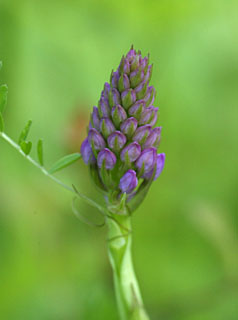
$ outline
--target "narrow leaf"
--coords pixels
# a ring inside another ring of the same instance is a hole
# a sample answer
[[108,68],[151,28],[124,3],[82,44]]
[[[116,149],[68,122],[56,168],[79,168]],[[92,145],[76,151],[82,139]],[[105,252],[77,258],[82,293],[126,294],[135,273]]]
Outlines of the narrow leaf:
[[2,61],[0,61],[0,71],[2,67]]
[[38,141],[37,148],[38,159],[41,166],[44,166],[43,151],[43,140],[41,139]]
[[60,159],[53,165],[49,171],[52,174],[70,165],[75,162],[82,157],[80,153],[75,153],[66,156]]
[[4,110],[7,103],[7,97],[8,89],[7,85],[1,85],[0,88],[0,111],[2,114]]
[[30,128],[32,123],[32,120],[29,120],[24,128],[21,133],[19,137],[19,144],[20,146],[21,142],[26,140],[29,133]]
[[20,146],[23,152],[27,155],[30,153],[32,146],[32,142],[28,141],[21,141]]
[[0,113],[0,132],[3,132],[4,130],[4,122],[1,112]]

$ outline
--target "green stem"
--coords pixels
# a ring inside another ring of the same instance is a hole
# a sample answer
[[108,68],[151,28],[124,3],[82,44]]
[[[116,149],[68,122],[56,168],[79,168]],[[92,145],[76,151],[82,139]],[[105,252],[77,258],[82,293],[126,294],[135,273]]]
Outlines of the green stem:
[[87,203],[92,206],[96,208],[104,215],[105,215],[105,209],[100,205],[85,195],[80,192],[76,190],[74,186],[72,187],[67,185],[61,181],[51,174],[47,170],[28,155],[25,154],[19,145],[10,138],[6,133],[2,132],[0,132],[0,137],[1,137],[10,145],[16,150],[26,159],[32,164],[36,167],[45,175],[62,187],[76,196],[82,199]]
[[110,214],[107,220],[108,232],[108,249],[109,259],[112,267],[116,297],[121,320],[149,320],[149,318],[145,311],[139,287],[134,270],[131,254],[131,244],[132,240],[131,225],[131,217],[127,215]]

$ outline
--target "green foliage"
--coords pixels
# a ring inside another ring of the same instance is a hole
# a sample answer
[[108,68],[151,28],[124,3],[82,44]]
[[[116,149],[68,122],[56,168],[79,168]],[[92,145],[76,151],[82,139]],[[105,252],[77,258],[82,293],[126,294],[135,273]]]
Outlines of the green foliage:
[[26,141],[27,138],[29,133],[32,122],[32,120],[29,120],[24,128],[21,133],[19,137],[18,143],[23,152],[27,155],[29,154],[32,148],[32,142],[28,141]]
[[37,153],[39,162],[42,167],[44,166],[43,150],[43,141],[41,138],[39,141],[38,139],[37,149]]
[[32,124],[32,120],[29,120],[24,128],[21,133],[19,137],[19,138],[18,142],[20,146],[21,142],[26,140],[30,130],[30,128]]
[[50,174],[52,174],[58,171],[59,171],[75,162],[81,158],[81,154],[79,153],[75,153],[65,156],[57,161],[51,168],[49,171]]
[[31,141],[27,141],[23,140],[20,142],[20,146],[23,152],[27,155],[29,154],[32,148],[32,143]]

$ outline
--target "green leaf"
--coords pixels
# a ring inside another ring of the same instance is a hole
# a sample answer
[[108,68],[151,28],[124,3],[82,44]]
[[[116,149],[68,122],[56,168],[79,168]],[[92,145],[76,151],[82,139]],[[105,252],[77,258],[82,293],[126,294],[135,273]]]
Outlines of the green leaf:
[[8,89],[7,85],[1,85],[0,88],[0,111],[2,114],[4,110],[7,103],[7,97]]
[[19,137],[19,141],[18,142],[20,146],[21,142],[26,140],[32,123],[32,120],[29,120],[24,128],[21,133]]
[[32,142],[28,141],[23,141],[25,140],[21,141],[20,146],[23,152],[27,155],[30,153],[32,146]]
[[37,148],[38,159],[41,166],[44,166],[43,153],[43,140],[41,139],[38,141]]
[[0,132],[3,132],[4,130],[4,122],[1,112],[0,113]]
[[2,61],[0,61],[0,71],[2,67]]
[[79,153],[75,153],[66,156],[60,159],[53,165],[49,171],[52,174],[60,170],[61,170],[66,167],[77,161],[77,160],[81,158],[81,154]]

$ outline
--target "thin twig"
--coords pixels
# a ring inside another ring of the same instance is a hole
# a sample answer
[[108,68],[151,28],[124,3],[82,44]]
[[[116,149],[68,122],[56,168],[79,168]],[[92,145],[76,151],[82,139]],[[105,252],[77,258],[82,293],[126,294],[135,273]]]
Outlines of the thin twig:
[[105,209],[100,205],[94,201],[78,191],[75,186],[72,187],[67,185],[48,172],[47,170],[32,158],[24,153],[18,144],[13,141],[8,135],[3,132],[0,132],[0,137],[1,137],[9,144],[15,149],[25,158],[41,171],[41,172],[59,185],[68,191],[72,192],[73,194],[82,199],[87,203],[92,206],[96,208],[101,212],[105,214]]

